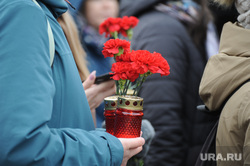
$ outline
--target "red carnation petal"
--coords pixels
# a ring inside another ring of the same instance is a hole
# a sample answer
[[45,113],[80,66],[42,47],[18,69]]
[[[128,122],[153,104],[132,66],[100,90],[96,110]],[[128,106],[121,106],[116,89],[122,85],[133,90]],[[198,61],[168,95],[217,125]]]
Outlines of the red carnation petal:
[[110,49],[105,49],[110,53],[115,54],[119,53],[119,49],[117,48],[112,48]]

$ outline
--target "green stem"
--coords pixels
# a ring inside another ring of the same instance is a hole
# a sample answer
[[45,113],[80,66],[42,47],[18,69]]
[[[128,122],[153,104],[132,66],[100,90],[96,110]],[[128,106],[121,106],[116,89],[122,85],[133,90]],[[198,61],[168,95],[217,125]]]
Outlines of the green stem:
[[144,73],[142,80],[140,81],[140,85],[138,86],[136,92],[137,90],[136,96],[138,96],[140,90],[141,90],[143,82],[145,81],[146,77],[146,75]]
[[125,95],[127,84],[128,80],[127,79],[124,85],[123,94],[121,95]]
[[131,81],[128,81],[128,83],[125,94],[126,95],[128,90],[131,83]]
[[141,74],[140,76],[136,81],[136,87],[133,93],[133,97],[135,95],[139,85],[141,81]]
[[115,81],[116,85],[116,95],[119,95],[119,85],[118,81]]
[[113,34],[114,39],[117,39],[118,37],[118,32],[116,30]]
[[138,96],[140,89],[141,91],[142,84],[143,83],[141,83],[137,90],[136,96]]
[[119,93],[121,96],[124,88],[123,80],[119,80],[119,85],[120,93]]
[[127,35],[129,40],[131,40],[133,35],[133,29],[131,28],[127,30]]

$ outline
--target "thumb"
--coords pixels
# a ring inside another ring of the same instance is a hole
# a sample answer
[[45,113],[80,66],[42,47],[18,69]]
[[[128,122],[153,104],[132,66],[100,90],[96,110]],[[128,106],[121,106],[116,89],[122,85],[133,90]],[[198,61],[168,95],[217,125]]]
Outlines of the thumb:
[[83,83],[83,86],[85,90],[89,88],[93,85],[96,78],[96,71],[94,70]]

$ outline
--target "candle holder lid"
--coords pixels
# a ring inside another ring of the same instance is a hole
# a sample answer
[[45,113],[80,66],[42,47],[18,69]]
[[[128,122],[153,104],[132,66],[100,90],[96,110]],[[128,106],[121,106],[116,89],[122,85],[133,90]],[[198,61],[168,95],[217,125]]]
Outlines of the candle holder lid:
[[118,97],[118,101],[117,108],[122,108],[130,110],[143,110],[143,98],[136,96],[132,96],[126,95],[128,96],[120,96]]
[[118,96],[117,95],[115,96],[111,96],[104,98],[104,102],[105,108],[103,109],[108,110],[116,110],[117,106]]

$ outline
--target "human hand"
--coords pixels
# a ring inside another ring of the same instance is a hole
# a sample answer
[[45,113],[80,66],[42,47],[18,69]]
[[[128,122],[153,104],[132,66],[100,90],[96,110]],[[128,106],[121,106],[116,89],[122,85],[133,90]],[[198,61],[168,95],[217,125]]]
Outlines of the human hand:
[[90,108],[90,109],[94,109],[98,107],[105,97],[110,96],[114,94],[115,94],[115,81],[113,80],[108,81],[98,84],[94,84],[94,83],[96,76],[96,71],[93,71],[89,76],[83,83],[83,86],[85,90],[86,95]]
[[118,138],[121,142],[123,146],[124,151],[123,160],[121,166],[126,166],[129,159],[133,156],[140,152],[142,150],[142,146],[143,146],[145,142],[144,138],[140,137],[136,137],[138,138]]
[[94,72],[91,72],[89,76],[87,78],[82,84],[84,88],[85,91],[91,87],[93,85],[96,78],[96,71],[92,71]]

